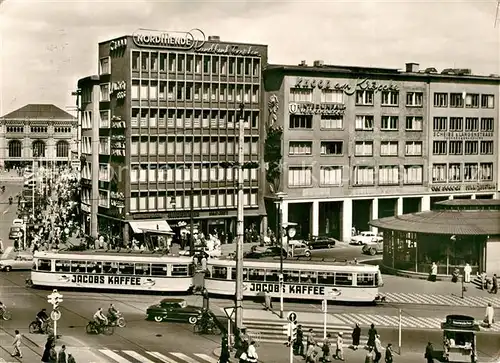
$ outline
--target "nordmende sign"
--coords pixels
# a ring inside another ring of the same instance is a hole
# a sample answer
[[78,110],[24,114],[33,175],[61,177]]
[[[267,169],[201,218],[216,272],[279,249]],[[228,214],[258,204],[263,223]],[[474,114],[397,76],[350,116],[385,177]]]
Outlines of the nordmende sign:
[[220,44],[216,43],[206,44],[206,38],[204,32],[199,29],[193,29],[187,32],[171,31],[163,31],[144,29],[140,29],[132,34],[134,43],[140,47],[144,47],[165,48],[181,50],[193,50],[198,53],[225,55],[250,56],[260,56],[260,52],[251,46],[245,47],[241,47],[237,45]]

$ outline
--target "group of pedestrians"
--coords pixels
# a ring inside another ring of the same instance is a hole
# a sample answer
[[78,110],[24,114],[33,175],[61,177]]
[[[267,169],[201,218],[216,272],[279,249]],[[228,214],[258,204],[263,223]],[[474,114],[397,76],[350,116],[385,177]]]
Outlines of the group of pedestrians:
[[[56,348],[55,339],[53,335],[50,335],[47,339],[42,356],[41,361],[45,363],[76,363],[76,361],[72,354],[66,351],[66,346],[62,345],[59,351],[57,353]],[[13,348],[13,353],[10,355],[19,359],[23,358],[22,348],[23,338],[19,330],[15,330],[14,340],[12,344]]]

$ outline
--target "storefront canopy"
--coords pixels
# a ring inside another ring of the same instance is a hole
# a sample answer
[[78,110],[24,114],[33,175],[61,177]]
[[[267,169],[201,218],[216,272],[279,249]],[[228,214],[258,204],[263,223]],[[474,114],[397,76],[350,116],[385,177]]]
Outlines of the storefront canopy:
[[138,234],[145,233],[173,234],[174,234],[171,228],[168,223],[164,220],[141,220],[137,221],[128,221],[134,233]]

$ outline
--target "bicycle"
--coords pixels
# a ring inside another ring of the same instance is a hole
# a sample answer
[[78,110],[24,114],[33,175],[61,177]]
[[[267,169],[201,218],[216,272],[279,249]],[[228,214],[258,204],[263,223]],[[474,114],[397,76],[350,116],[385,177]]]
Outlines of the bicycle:
[[212,317],[208,317],[200,319],[193,325],[193,330],[195,334],[205,334],[220,335],[222,332],[220,328],[217,323],[216,323]]
[[87,334],[97,334],[97,335],[101,334],[108,335],[112,335],[114,332],[114,326],[113,326],[109,324],[96,323],[95,321],[89,321],[86,327],[86,330]]
[[121,328],[124,328],[126,325],[126,321],[122,314],[119,311],[116,315],[116,317],[113,321],[113,317],[109,314],[108,315],[108,320],[110,325],[117,326]]
[[49,334],[54,331],[53,330],[52,325],[50,321],[47,321],[42,324],[35,320],[30,323],[29,328],[29,333],[32,334],[38,334],[36,333],[43,334]]
[[11,312],[5,309],[0,309],[0,319],[7,321],[12,319],[12,315]]

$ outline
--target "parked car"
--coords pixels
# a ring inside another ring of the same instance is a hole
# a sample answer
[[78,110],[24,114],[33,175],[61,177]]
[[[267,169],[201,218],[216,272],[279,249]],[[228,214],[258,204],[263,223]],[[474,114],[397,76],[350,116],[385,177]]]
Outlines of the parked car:
[[24,221],[21,219],[14,219],[12,223],[12,226],[17,226],[22,227],[24,225]]
[[146,312],[148,320],[153,320],[157,322],[168,321],[172,321],[187,322],[194,325],[200,318],[203,310],[199,307],[188,305],[184,299],[167,298],[162,300],[158,304],[148,307]]
[[289,256],[292,257],[310,257],[311,255],[311,249],[308,245],[304,243],[299,243],[301,244],[296,244],[291,246],[289,250]]
[[12,270],[30,270],[33,265],[33,255],[27,254],[18,254],[14,259],[10,259],[0,260],[0,270],[8,272]]
[[9,239],[13,239],[22,238],[23,236],[23,228],[19,226],[12,226],[10,229],[9,235]]
[[319,236],[317,237],[313,237],[313,238],[308,244],[311,249],[319,249],[330,248],[334,247],[336,243],[336,239],[326,236]]
[[377,235],[375,232],[369,231],[364,231],[359,233],[359,235],[355,236],[352,237],[350,243],[351,244],[357,245],[361,245],[365,244],[369,242],[373,242],[382,241],[382,237]]
[[[262,250],[256,249],[248,252],[244,254],[244,258],[253,259],[257,259],[267,257],[273,257],[280,256],[280,247],[278,246],[272,246]],[[283,255],[285,259],[287,256],[287,252],[283,247]]]
[[380,253],[383,253],[383,241],[381,240],[376,240],[378,241],[370,242],[366,243],[363,247],[362,250],[363,253],[368,254],[373,256]]

